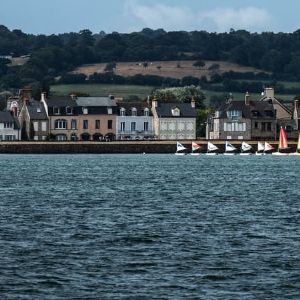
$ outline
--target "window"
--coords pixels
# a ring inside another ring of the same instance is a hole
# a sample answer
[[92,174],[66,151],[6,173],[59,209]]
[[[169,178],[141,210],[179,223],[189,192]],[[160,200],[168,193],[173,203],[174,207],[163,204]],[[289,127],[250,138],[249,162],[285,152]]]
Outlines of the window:
[[88,114],[88,108],[87,107],[83,107],[82,110],[83,114]]
[[60,110],[59,107],[55,106],[53,108],[53,114],[55,115],[59,115],[60,114]]
[[272,131],[272,123],[268,122],[270,123],[267,123],[267,131]]
[[236,120],[240,118],[241,118],[242,114],[242,112],[237,110],[233,110],[231,111],[227,111],[227,117],[231,119]]
[[173,109],[172,107],[172,115],[175,116],[180,116],[180,109],[178,107],[174,107]]
[[144,110],[144,116],[149,116],[149,110],[150,109],[146,108]]
[[144,122],[144,131],[148,131],[149,129],[149,122]]
[[67,121],[65,120],[56,120],[55,123],[55,129],[67,129]]
[[77,128],[77,120],[76,119],[72,119],[71,122],[71,129],[76,130]]
[[108,108],[107,111],[107,112],[110,116],[112,113],[112,108]]
[[67,140],[67,139],[66,135],[62,134],[61,135],[57,135],[55,136],[55,140],[59,141],[63,141]]
[[100,129],[100,120],[95,120],[95,129]]
[[37,141],[39,139],[38,136],[34,136],[34,140]]
[[88,120],[83,120],[83,129],[88,129]]
[[136,131],[136,122],[131,122],[131,131]]
[[108,128],[108,129],[112,129],[113,123],[113,121],[112,120],[108,120],[108,126],[107,124]]
[[5,135],[5,140],[7,141],[11,141],[15,140],[15,135]]
[[71,115],[69,114],[73,114],[73,108],[69,106],[67,106],[66,109],[66,114]]
[[265,113],[266,116],[269,117],[273,117],[274,116],[273,111],[269,110],[266,110]]
[[230,122],[226,122],[228,123],[224,123],[224,131],[227,132],[246,131],[246,123]]
[[5,122],[4,123],[4,128],[13,128],[13,123]]
[[38,122],[33,122],[33,125],[34,131],[38,131]]
[[42,131],[47,131],[47,122],[42,121],[44,122],[40,123],[42,124]]
[[262,131],[266,131],[266,124],[267,123],[263,122],[261,124],[261,129]]
[[132,109],[132,116],[137,116],[137,110],[134,106]]
[[125,130],[125,122],[121,122],[120,126],[121,125],[120,127],[120,131],[124,132]]
[[254,124],[254,128],[257,129],[258,129],[258,122],[255,122]]
[[121,108],[120,111],[120,116],[125,116],[126,115],[126,111],[125,108]]

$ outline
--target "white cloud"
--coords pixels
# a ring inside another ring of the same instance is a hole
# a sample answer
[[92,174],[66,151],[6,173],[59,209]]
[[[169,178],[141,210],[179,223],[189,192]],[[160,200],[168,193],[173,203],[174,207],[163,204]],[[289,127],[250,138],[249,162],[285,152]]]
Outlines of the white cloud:
[[220,8],[204,11],[196,11],[186,6],[170,6],[162,4],[154,4],[150,6],[143,5],[136,0],[126,0],[126,15],[130,18],[135,18],[135,20],[139,22],[140,27],[147,27],[155,29],[160,28],[167,30],[203,30],[223,32],[227,31],[231,28],[238,29],[245,29],[251,31],[265,31],[270,23],[271,19],[270,14],[265,10],[257,7],[231,8]]

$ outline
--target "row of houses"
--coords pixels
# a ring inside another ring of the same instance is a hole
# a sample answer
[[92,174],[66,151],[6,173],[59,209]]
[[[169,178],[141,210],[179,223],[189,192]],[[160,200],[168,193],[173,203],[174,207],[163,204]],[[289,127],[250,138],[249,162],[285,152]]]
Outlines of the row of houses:
[[[7,102],[7,107],[5,111],[0,112],[0,140],[30,140],[41,141],[45,140],[70,141],[80,141],[143,140],[153,139],[168,140],[196,140],[196,109],[194,100],[189,103],[170,103],[160,102],[155,99],[151,102],[125,102],[112,96],[106,97],[78,97],[74,95],[62,97],[55,96],[48,98],[42,92],[40,101],[36,101],[32,97],[30,88],[25,88],[20,90],[17,96],[9,98]],[[285,127],[289,138],[297,138],[300,127],[300,116],[299,101],[295,100],[293,106],[288,107],[276,98],[272,88],[266,88],[260,101],[253,101],[247,92],[243,100],[234,100],[230,99],[214,112],[209,114],[206,125],[206,140],[263,140],[276,139],[281,126]]]
[[78,97],[74,95],[62,97],[56,96],[47,98],[45,93],[41,93],[41,100],[37,101],[32,98],[30,88],[21,89],[18,95],[8,99],[6,111],[0,115],[0,136],[2,140],[30,140],[41,141],[50,139],[60,141],[87,141],[92,140],[97,141],[158,139],[196,139],[196,115],[195,100],[188,103],[160,103],[155,99],[151,102],[125,102],[112,96],[106,97]]

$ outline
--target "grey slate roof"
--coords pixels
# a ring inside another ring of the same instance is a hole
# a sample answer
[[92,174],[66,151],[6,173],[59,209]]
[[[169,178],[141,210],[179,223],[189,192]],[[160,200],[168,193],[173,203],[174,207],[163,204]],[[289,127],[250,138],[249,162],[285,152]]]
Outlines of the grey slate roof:
[[29,104],[27,105],[27,109],[31,120],[46,120],[48,119],[43,103],[34,100],[30,100]]
[[[227,118],[227,111],[234,111],[232,110],[242,111],[242,117],[245,118],[251,119],[252,118],[275,118],[275,114],[273,105],[267,102],[259,101],[250,101],[250,104],[248,105],[245,104],[245,101],[231,101],[231,102],[223,104],[220,109],[217,110],[220,111],[220,118]],[[272,115],[268,115],[271,111]],[[254,112],[256,112],[255,116]]]
[[118,104],[118,113],[120,116],[120,112],[121,108],[124,108],[125,110],[125,115],[127,116],[131,116],[132,114],[132,109],[135,108],[136,108],[137,112],[137,116],[144,116],[144,112],[145,108],[148,108],[149,110],[149,116],[152,116],[151,108],[148,103],[144,102],[121,102],[119,103]]
[[14,129],[19,129],[20,127],[19,123],[17,119],[13,117],[10,111],[0,111],[0,123],[4,123],[6,122],[10,123],[14,123]]
[[[196,117],[196,109],[191,107],[191,103],[162,103],[158,102],[158,106],[156,108],[157,113],[159,118],[192,118]],[[180,110],[180,116],[173,116],[172,113],[172,109],[176,107],[178,107]]]
[[73,107],[77,106],[77,105],[74,99],[70,96],[55,96],[46,100],[48,107],[55,107],[53,106],[62,107]]
[[78,106],[88,107],[89,106],[102,106],[111,107],[116,106],[116,101],[108,97],[77,97],[75,100]]

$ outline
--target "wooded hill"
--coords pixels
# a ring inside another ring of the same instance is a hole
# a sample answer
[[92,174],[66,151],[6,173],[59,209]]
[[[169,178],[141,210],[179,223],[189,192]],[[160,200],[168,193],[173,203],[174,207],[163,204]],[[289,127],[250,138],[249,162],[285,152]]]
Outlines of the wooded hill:
[[[30,55],[29,59],[22,65],[9,66],[9,60],[0,57],[0,89],[18,88],[28,84],[39,86],[55,82],[55,78],[59,76],[63,78],[71,71],[84,64],[128,62],[177,61],[183,61],[192,60],[197,62],[206,61],[221,61],[264,70],[264,73],[243,75],[238,72],[228,72],[210,82],[210,78],[198,78],[199,82],[206,83],[219,84],[229,80],[243,79],[278,80],[300,80],[300,30],[290,33],[275,33],[271,32],[257,33],[251,33],[244,30],[233,30],[223,33],[211,33],[203,31],[184,32],[186,31],[167,32],[161,29],[157,30],[144,29],[140,32],[135,32],[127,34],[122,34],[115,32],[108,34],[102,32],[95,34],[88,30],[83,30],[78,33],[67,33],[56,35],[34,35],[24,33],[20,30],[9,30],[4,26],[0,26],[0,56],[10,56],[18,57],[26,55]],[[236,88],[237,83],[227,82],[227,89],[244,89],[244,86]],[[173,86],[179,81],[162,81],[158,84]],[[114,81],[116,74],[111,70],[107,76]],[[143,84],[147,83],[147,78],[143,78]]]

